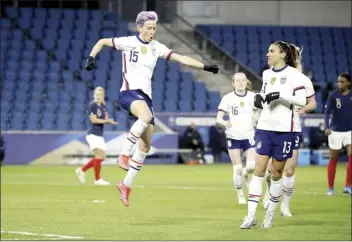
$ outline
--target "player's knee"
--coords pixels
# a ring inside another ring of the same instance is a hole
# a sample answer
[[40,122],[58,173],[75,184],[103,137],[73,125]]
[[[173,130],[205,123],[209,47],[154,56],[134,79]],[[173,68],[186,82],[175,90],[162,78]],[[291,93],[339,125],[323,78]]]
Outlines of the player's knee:
[[144,142],[140,142],[139,145],[139,150],[145,153],[148,153],[150,149],[151,145],[151,143],[147,142],[148,143]]
[[259,177],[263,177],[265,176],[266,168],[266,167],[262,165],[257,165],[259,166],[255,166],[255,170],[254,174]]
[[105,160],[105,153],[104,151],[99,149],[95,149],[93,152],[94,158],[98,159]]
[[150,123],[153,117],[150,111],[149,113],[147,112],[143,114],[138,118],[147,124],[151,124]]
[[276,169],[272,169],[271,174],[271,178],[273,181],[277,181],[280,180],[283,174],[283,171],[281,170]]
[[252,161],[247,161],[246,168],[248,172],[253,172],[255,168],[255,161],[254,160]]
[[242,164],[238,164],[234,166],[235,170],[234,168],[236,175],[241,175],[242,173],[242,168],[243,168]]
[[287,167],[285,167],[283,174],[287,177],[292,177],[294,174],[294,168],[292,167],[285,168]]

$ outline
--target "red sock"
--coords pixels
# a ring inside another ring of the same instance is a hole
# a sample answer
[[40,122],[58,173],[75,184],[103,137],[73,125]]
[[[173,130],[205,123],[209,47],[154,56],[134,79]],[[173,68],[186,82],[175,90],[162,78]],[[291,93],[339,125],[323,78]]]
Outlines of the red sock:
[[352,155],[350,156],[348,156],[348,161],[346,169],[347,174],[346,175],[346,182],[345,187],[350,187],[351,185],[352,168]]
[[94,163],[94,158],[87,163],[81,168],[83,172],[85,172],[92,167],[93,167]]
[[330,160],[328,166],[328,182],[329,188],[334,188],[334,183],[336,170],[337,160]]
[[100,178],[100,173],[102,160],[100,159],[94,159],[94,166],[95,180],[99,180]]

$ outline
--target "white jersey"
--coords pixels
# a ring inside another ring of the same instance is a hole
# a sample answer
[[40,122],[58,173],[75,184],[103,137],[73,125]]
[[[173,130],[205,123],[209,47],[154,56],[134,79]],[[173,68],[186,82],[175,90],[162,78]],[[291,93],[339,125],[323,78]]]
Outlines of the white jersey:
[[[263,84],[261,92],[264,96],[265,95],[272,92],[280,92],[280,95],[284,95],[289,96],[296,95],[305,98],[304,89],[304,81],[305,75],[303,74],[295,68],[288,66],[279,71],[274,71],[271,69],[265,70],[263,73]],[[270,106],[266,103],[263,104],[263,109],[258,120],[257,129],[270,131],[283,132],[293,132],[294,122],[294,109],[292,105],[288,105],[279,99],[270,103]]]
[[114,48],[122,51],[122,74],[123,82],[120,91],[131,90],[135,90],[140,89],[152,99],[152,88],[151,81],[154,69],[156,65],[157,61],[159,57],[167,59],[171,56],[172,51],[162,44],[155,40],[153,40],[150,42],[145,42],[138,37],[140,36],[130,36],[126,37],[113,38],[112,40]]
[[[304,83],[305,91],[306,98],[309,98],[314,96],[315,94],[314,88],[312,83],[310,79],[306,76],[305,75],[303,79]],[[300,132],[302,131],[300,115],[298,113],[298,108],[296,108],[294,112],[294,126],[293,131],[296,132]]]
[[253,116],[254,102],[254,98],[255,94],[253,92],[247,91],[245,95],[241,96],[232,91],[232,92],[225,95],[222,99],[217,109],[226,113],[229,115],[229,119],[231,123],[231,127],[226,130],[226,134],[227,138],[238,140],[243,140],[247,139],[252,138],[254,131],[254,126],[252,118]]

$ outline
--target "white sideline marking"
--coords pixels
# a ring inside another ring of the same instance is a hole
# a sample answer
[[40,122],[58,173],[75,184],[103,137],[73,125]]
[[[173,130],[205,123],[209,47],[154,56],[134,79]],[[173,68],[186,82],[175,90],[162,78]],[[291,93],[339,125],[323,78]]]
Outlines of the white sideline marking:
[[56,234],[42,234],[29,232],[17,231],[7,231],[1,230],[1,233],[14,234],[21,235],[38,236],[49,237],[53,238],[70,239],[83,239],[83,237],[75,236],[58,235]]
[[[138,185],[134,186],[135,188],[158,189],[182,190],[211,191],[235,191],[235,188],[210,187],[202,187],[188,186],[166,185],[156,185],[148,184],[146,185]],[[59,183],[55,183],[33,182],[4,182],[3,180],[2,184],[13,185],[38,185],[59,186],[88,186],[86,185],[79,184]],[[319,194],[324,194],[324,192],[320,189],[310,188],[309,191],[301,191],[299,192],[295,191],[295,194],[316,195]]]

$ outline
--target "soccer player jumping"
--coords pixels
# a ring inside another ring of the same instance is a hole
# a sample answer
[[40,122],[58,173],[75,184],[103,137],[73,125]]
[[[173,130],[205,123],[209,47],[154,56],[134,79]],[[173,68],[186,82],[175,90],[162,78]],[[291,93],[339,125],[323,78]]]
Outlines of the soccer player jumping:
[[[89,70],[96,68],[95,62],[95,58],[100,51],[105,47],[111,47],[122,51],[122,73],[123,83],[120,92],[119,102],[122,108],[129,112],[137,120],[130,129],[118,160],[119,167],[128,171],[123,181],[119,182],[116,186],[121,194],[121,200],[125,206],[129,206],[129,196],[133,181],[143,165],[144,161],[151,146],[152,136],[154,132],[154,114],[152,102],[152,95],[151,80],[158,58],[162,58],[180,63],[187,66],[200,69],[217,74],[219,70],[218,65],[206,65],[190,57],[180,55],[175,53],[164,45],[154,39],[156,32],[158,17],[156,13],[152,11],[144,11],[137,14],[136,23],[139,35],[133,36],[114,38],[104,38],[99,40],[93,48],[87,60],[86,69]],[[132,154],[133,147],[138,142],[137,150]]]

